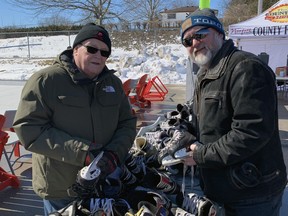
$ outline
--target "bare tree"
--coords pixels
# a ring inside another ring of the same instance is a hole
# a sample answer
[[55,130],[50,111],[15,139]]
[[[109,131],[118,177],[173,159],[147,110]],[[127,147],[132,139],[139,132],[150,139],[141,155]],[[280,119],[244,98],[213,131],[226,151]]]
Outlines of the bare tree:
[[139,22],[142,23],[143,28],[148,29],[149,29],[158,25],[159,17],[159,12],[165,8],[166,4],[167,4],[165,0],[133,0],[135,1],[127,0],[123,0],[123,4],[126,9],[126,11],[129,11],[129,13],[125,13],[123,17],[125,17],[125,20],[128,20],[139,24]]
[[32,10],[36,16],[40,16],[44,14],[58,14],[65,12],[69,12],[70,16],[81,14],[81,18],[80,18],[79,22],[83,22],[88,20],[96,23],[102,25],[104,20],[113,17],[117,17],[117,13],[113,12],[113,7],[112,0],[53,0],[6,0],[6,1],[19,7],[28,10]]
[[255,4],[253,8],[252,6],[252,2],[249,6],[247,3],[243,2],[240,2],[242,3],[228,5],[229,6],[225,12],[224,16],[223,21],[224,26],[228,26],[233,23],[237,23],[248,19],[254,16],[255,16]]
[[[224,26],[228,27],[231,24],[241,22],[253,17],[257,16],[258,8],[258,0],[226,0],[226,9],[224,14],[223,21]],[[266,10],[278,1],[279,0],[265,0],[263,4],[263,11]]]
[[47,17],[41,20],[39,23],[40,26],[56,26],[60,25],[65,26],[70,26],[72,24],[70,20],[67,18],[60,15],[52,15],[54,16]]

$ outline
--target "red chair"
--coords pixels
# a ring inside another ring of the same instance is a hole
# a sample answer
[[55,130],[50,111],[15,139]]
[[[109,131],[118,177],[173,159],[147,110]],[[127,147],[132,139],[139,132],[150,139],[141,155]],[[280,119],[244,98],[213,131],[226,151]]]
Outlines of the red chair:
[[[16,112],[16,110],[6,110],[4,114],[5,118],[5,121],[2,130],[5,131],[15,132],[13,126],[13,122]],[[20,157],[20,145],[21,145],[20,141],[16,141],[11,144],[14,146],[12,151],[13,151],[15,157]]]
[[4,116],[0,114],[0,129],[2,130],[5,120],[5,116]]
[[5,150],[5,146],[7,143],[9,136],[7,132],[2,131],[3,126],[6,118],[2,115],[0,115],[0,157],[0,161],[2,157],[3,152],[9,166],[11,170],[12,174],[11,174],[7,172],[1,167],[0,168],[0,190],[2,190],[7,187],[10,186],[14,188],[18,188],[20,186],[20,182],[18,178],[14,173],[10,162],[6,152]]
[[142,99],[141,96],[143,92],[144,88],[145,89],[147,82],[148,74],[145,74],[140,77],[136,87],[136,94],[138,95],[139,99]]
[[1,160],[3,152],[5,145],[8,141],[9,137],[8,133],[7,133],[3,131],[2,130],[3,124],[5,120],[5,117],[2,115],[0,115],[0,160]]
[[166,87],[159,78],[160,77],[156,76],[149,80],[143,91],[141,96],[144,100],[155,101],[163,101],[168,92],[168,90]]
[[145,100],[142,96],[143,92],[146,87],[147,83],[148,74],[145,74],[140,77],[140,78],[135,80],[131,80],[131,91],[129,95],[130,103],[137,106],[141,108],[146,108],[151,107],[151,103],[149,100]]
[[4,123],[6,119],[5,116],[0,114],[0,160],[1,160],[3,152],[6,150],[4,149],[7,142],[8,142],[9,136],[7,132],[2,131]]
[[124,81],[122,85],[123,85],[123,88],[126,96],[130,96],[129,95],[131,91],[131,79],[126,79],[128,80]]

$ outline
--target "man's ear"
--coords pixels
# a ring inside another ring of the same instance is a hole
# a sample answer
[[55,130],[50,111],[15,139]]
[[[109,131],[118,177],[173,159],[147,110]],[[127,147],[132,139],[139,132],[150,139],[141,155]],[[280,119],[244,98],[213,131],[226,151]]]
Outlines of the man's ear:
[[78,52],[78,48],[79,50],[80,45],[76,45],[76,46],[73,50],[73,55],[77,54]]

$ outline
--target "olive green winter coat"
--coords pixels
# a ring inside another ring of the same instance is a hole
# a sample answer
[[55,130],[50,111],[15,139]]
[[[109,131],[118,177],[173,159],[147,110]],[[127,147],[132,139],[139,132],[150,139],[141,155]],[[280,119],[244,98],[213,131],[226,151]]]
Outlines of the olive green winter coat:
[[14,129],[21,142],[26,149],[32,152],[33,182],[33,187],[36,193],[41,197],[47,199],[53,199],[68,198],[67,189],[75,182],[77,173],[82,168],[84,164],[88,149],[91,144],[95,145],[99,150],[106,150],[113,151],[119,158],[122,163],[133,142],[136,134],[136,117],[132,115],[131,108],[128,100],[123,91],[121,80],[112,73],[116,72],[105,67],[96,80],[91,80],[78,70],[72,59],[72,50],[67,50],[60,54],[54,64],[33,74],[24,87],[14,121]]

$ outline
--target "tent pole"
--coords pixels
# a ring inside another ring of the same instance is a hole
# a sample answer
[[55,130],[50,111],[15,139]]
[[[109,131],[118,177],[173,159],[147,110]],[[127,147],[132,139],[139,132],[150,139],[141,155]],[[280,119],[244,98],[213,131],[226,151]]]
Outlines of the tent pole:
[[258,0],[258,14],[259,16],[262,12],[263,4],[263,0]]

